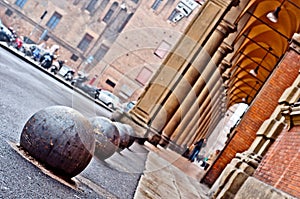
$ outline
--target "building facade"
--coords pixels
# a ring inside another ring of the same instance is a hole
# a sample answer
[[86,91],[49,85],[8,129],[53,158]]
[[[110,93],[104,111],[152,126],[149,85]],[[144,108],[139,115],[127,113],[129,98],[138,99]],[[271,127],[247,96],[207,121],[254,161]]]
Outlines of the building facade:
[[4,24],[14,29],[21,36],[27,37],[36,43],[45,43],[48,47],[57,43],[60,47],[59,53],[61,59],[69,60],[67,64],[77,71],[81,71],[88,75],[89,79],[95,86],[112,91],[124,100],[135,100],[163,61],[167,53],[171,51],[174,45],[195,13],[201,6],[200,2],[196,2],[192,0],[171,0],[165,1],[157,0],[149,1],[129,0],[125,1],[118,0],[114,1],[106,0],[91,0],[81,1],[77,0],[69,1],[47,0],[40,1],[28,0],[10,0],[6,1],[0,0],[1,19]]
[[[287,198],[298,197],[297,175],[291,179],[289,188],[278,190],[273,187],[280,188],[279,184],[274,184],[272,180],[286,183],[284,176],[288,171],[290,176],[296,168],[280,169],[278,176],[268,178],[265,168],[271,164],[266,159],[258,172],[252,178],[253,174],[267,152],[282,131],[286,123],[283,117],[278,103],[282,103],[281,96],[293,83],[298,76],[300,67],[298,45],[300,40],[296,38],[300,31],[300,0],[273,1],[263,0],[224,1],[218,0],[211,0],[206,2],[183,34],[197,42],[192,45],[184,38],[180,39],[174,50],[175,53],[168,56],[130,113],[119,116],[118,120],[132,124],[140,136],[144,137],[153,144],[171,148],[179,152],[183,146],[192,144],[201,138],[210,138],[213,131],[224,116],[225,111],[234,105],[245,102],[249,107],[239,122],[229,133],[229,138],[226,142],[226,146],[204,175],[201,181],[211,187],[211,197],[216,198],[252,198],[246,194],[254,190],[264,191],[259,187],[268,188],[267,198]],[[291,106],[299,100],[299,94],[298,89],[293,88],[291,101],[283,100]],[[298,154],[297,149],[296,154],[292,154],[290,159],[294,164]],[[292,144],[299,146],[296,140]],[[283,195],[279,192],[289,192]],[[271,186],[264,185],[269,182]],[[284,167],[284,163],[279,166]]]

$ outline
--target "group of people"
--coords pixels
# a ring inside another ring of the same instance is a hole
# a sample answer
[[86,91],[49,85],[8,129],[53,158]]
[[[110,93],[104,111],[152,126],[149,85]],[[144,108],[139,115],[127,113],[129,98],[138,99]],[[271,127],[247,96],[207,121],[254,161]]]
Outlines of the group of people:
[[[198,156],[202,148],[206,146],[206,144],[207,140],[205,138],[201,138],[200,140],[193,144],[189,147],[186,150],[183,154],[183,156],[187,158],[190,162],[195,162],[193,161],[198,160]],[[220,150],[216,150],[215,152],[210,154],[208,157],[204,157],[200,158],[201,163],[200,167],[201,166],[202,168],[203,166],[205,171],[213,162],[216,159],[220,152]]]

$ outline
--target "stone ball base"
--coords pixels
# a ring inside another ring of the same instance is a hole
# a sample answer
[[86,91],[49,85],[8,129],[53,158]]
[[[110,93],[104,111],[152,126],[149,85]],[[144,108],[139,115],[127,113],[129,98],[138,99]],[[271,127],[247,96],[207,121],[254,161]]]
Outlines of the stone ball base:
[[104,160],[108,158],[114,154],[117,150],[119,146],[120,142],[120,136],[119,131],[115,124],[110,120],[108,118],[102,117],[97,116],[97,117],[90,118],[90,122],[94,130],[96,143],[94,156],[100,160]]
[[125,149],[126,148],[128,148],[134,143],[135,139],[135,134],[133,129],[130,125],[121,123],[119,122],[114,122],[114,123],[117,127],[119,131],[120,135],[120,142],[118,151],[121,151]]
[[79,112],[71,108],[62,106],[52,106],[41,110],[34,114],[26,123],[22,131],[20,139],[20,146],[34,158],[48,167],[53,172],[65,177],[70,178],[75,176],[84,170],[91,160],[93,156],[95,148],[95,139],[92,126],[88,120]]

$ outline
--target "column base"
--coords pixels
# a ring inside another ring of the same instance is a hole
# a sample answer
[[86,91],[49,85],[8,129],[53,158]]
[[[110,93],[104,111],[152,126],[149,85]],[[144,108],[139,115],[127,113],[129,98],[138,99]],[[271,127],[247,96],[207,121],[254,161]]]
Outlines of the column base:
[[167,148],[167,146],[168,146],[170,142],[170,138],[163,135],[161,137],[160,143],[159,141],[159,145],[163,147],[163,148]]
[[238,153],[234,159],[228,164],[222,173],[216,181],[212,187],[209,194],[213,198],[230,198],[235,195],[246,180],[247,178],[253,174],[258,165],[261,160],[261,157],[253,153],[247,151],[243,153]]
[[153,145],[156,146],[158,145],[161,139],[161,135],[154,130],[152,129],[148,129],[146,137],[148,141],[149,142]]

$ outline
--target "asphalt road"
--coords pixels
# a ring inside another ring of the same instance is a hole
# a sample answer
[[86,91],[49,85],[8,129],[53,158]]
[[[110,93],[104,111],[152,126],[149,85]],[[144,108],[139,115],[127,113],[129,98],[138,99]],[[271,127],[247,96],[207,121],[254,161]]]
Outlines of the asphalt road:
[[20,136],[23,128],[28,119],[36,112],[46,107],[57,105],[72,107],[88,118],[98,116],[110,117],[111,112],[107,110],[61,83],[55,79],[2,48],[0,48],[0,146],[0,198],[40,198],[119,198],[123,199],[133,198],[134,193],[139,179],[143,171],[145,162],[147,155],[147,151],[141,146],[136,143],[131,147],[131,150],[124,150],[120,154],[116,153],[104,162],[93,158],[87,168],[75,178],[79,183],[79,189],[75,190],[58,182],[42,172],[40,169],[33,165],[22,157],[12,148],[10,143],[19,143]]

